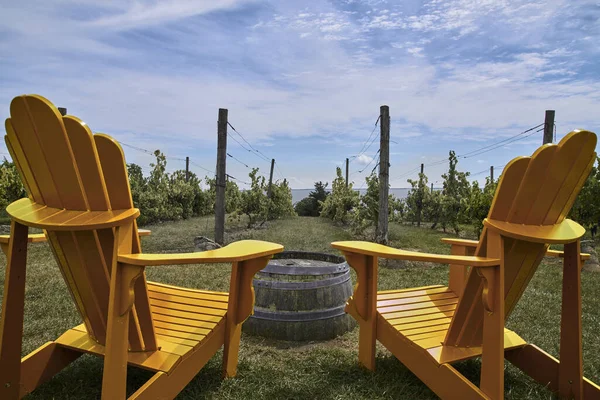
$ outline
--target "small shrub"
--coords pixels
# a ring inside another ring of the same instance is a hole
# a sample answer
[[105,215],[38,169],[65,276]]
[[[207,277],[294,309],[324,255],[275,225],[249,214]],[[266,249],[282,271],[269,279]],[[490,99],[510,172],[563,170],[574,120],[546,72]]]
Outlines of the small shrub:
[[[360,195],[358,203],[354,210],[352,225],[353,233],[363,235],[366,229],[372,227],[377,227],[379,219],[379,190],[380,188],[378,176],[373,172],[370,176],[366,177],[367,187],[366,191],[364,195]],[[404,202],[395,198],[391,193],[388,198],[388,220],[393,220],[397,218],[397,212],[402,215],[404,208]]]
[[319,203],[321,206],[321,211],[320,216],[341,223],[346,224],[349,220],[350,211],[357,206],[359,199],[359,193],[353,190],[351,182],[347,187],[340,167],[336,167],[336,177],[332,183],[332,190],[329,196],[323,201]]
[[325,201],[329,194],[326,190],[328,183],[323,184],[323,182],[319,181],[314,183],[315,190],[310,192],[308,197],[305,198],[298,202],[294,208],[296,213],[300,216],[319,216],[321,209],[321,204]]

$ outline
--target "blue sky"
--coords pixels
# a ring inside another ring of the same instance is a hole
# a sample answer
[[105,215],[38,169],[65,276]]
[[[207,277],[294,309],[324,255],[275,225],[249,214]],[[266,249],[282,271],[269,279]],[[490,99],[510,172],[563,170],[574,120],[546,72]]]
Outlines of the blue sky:
[[[23,1],[3,2],[0,14],[0,117],[7,118],[10,99],[22,93],[39,93],[83,120],[96,132],[110,133],[120,141],[147,149],[160,149],[170,158],[168,168],[172,170],[185,167],[180,158],[191,157],[193,171],[204,177],[206,173],[199,165],[213,171],[216,157],[216,122],[219,107],[229,109],[229,122],[259,151],[277,160],[276,178],[286,177],[294,188],[310,188],[316,180],[331,181],[338,165],[359,152],[372,131],[382,103],[390,106],[391,134],[390,179],[393,187],[407,187],[406,180],[422,162],[431,182],[439,181],[446,165],[426,165],[446,157],[451,148],[461,155],[511,136],[543,122],[545,109],[555,109],[558,140],[575,127],[600,132],[600,6],[597,1],[497,1],[491,0],[409,1],[257,1],[235,0],[203,1]],[[505,164],[513,157],[530,153],[542,142],[542,131],[488,153],[459,160],[459,169],[474,173]],[[378,150],[378,141],[350,164],[351,178],[359,188],[375,162],[366,167]],[[268,172],[268,163],[229,139],[228,152],[246,164]],[[147,172],[152,156],[125,147],[127,161],[141,164]],[[228,174],[247,182],[248,168],[228,157]],[[473,177],[484,181],[485,172]]]

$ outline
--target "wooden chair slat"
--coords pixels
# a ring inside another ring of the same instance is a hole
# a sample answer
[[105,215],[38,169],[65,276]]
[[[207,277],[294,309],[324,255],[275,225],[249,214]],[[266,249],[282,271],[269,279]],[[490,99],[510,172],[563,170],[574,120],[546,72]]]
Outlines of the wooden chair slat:
[[159,306],[161,305],[153,304],[151,306],[153,316],[154,315],[157,315],[169,317],[173,317],[180,318],[184,320],[189,320],[190,325],[197,321],[208,322],[212,322],[217,323],[223,319],[223,315],[212,315],[208,314],[177,310]]
[[445,288],[443,285],[428,285],[430,286],[425,286],[421,287],[406,289],[384,290],[378,292],[378,299],[380,295],[381,296],[387,296],[388,294],[393,295],[391,294],[402,293],[407,293],[417,291],[434,289]]
[[445,293],[450,292],[448,288],[444,287],[437,288],[424,290],[420,290],[412,292],[407,292],[391,293],[387,292],[383,293],[384,292],[378,292],[377,301],[383,301],[387,300],[409,298],[415,296],[426,295],[430,294]]
[[77,240],[73,232],[53,232],[51,241],[56,247],[55,251],[60,253],[59,261],[65,275],[68,275],[70,278],[68,283],[72,293],[76,295],[80,300],[79,311],[89,333],[100,343],[104,343],[106,332],[106,314],[103,314],[96,296],[96,292],[93,287],[94,283],[90,282],[87,277],[86,265],[83,263],[89,260],[82,257],[79,251]]
[[30,95],[15,98],[11,104],[11,120],[16,133],[19,138],[19,142],[25,153],[29,155],[27,160],[33,171],[48,206],[73,210],[87,210],[88,206],[66,132],[61,115],[56,108],[47,100],[40,96]]
[[133,207],[133,203],[130,190],[126,166],[123,160],[125,159],[124,154],[120,146],[114,139],[107,135],[101,134],[95,134],[94,139],[102,169],[104,173],[106,187],[112,209],[125,209]]
[[414,343],[420,347],[426,350],[432,348],[440,346],[443,342],[446,335],[446,332],[440,332],[435,335],[415,340],[412,342]]
[[447,330],[449,323],[446,327],[437,330],[433,330],[426,332],[416,334],[412,334],[404,332],[400,333],[407,338],[416,343],[421,340],[433,338],[437,340],[441,337],[443,342],[443,339]]
[[538,196],[542,195],[540,191],[548,176],[547,174],[549,166],[554,159],[557,148],[555,145],[546,145],[541,147],[532,155],[527,168],[522,178],[516,195],[511,201],[511,205],[510,210],[506,219],[497,219],[500,221],[505,221],[517,224],[525,224],[532,208],[535,206]]
[[148,288],[149,292],[155,292],[176,295],[182,297],[187,297],[199,299],[215,301],[227,303],[228,299],[228,294],[223,292],[217,292],[213,291],[184,288],[148,281]]
[[156,292],[149,291],[149,298],[153,300],[158,300],[167,301],[173,303],[193,305],[196,306],[223,310],[227,310],[227,302],[221,302],[195,298],[189,297],[182,297],[175,295]]
[[[587,143],[583,144],[587,147],[582,149],[573,168],[574,171],[565,179],[565,183],[557,195],[557,199],[548,212],[546,216],[545,224],[551,221],[561,221],[569,212],[580,190],[583,186],[596,160],[596,153],[589,150],[595,148],[597,141],[596,135],[592,134]],[[589,160],[587,166],[585,162],[585,159]],[[575,171],[580,171],[578,177]],[[588,135],[592,132],[586,132]]]
[[165,315],[157,314],[153,314],[153,318],[155,325],[160,323],[165,324],[169,324],[173,326],[182,327],[203,328],[211,330],[218,324],[213,322],[193,320],[175,317]]
[[531,157],[518,157],[507,163],[499,180],[495,195],[492,202],[488,216],[488,218],[498,220],[507,220],[511,207],[520,187],[523,177],[529,165]]
[[[25,176],[33,195],[37,194],[36,199],[37,202],[58,208],[62,208],[62,202],[54,185],[53,179],[47,166],[44,154],[40,146],[32,124],[26,112],[20,111],[18,115],[12,116],[6,120],[6,140],[14,151],[23,175]],[[13,102],[17,102],[16,98]]]
[[150,298],[150,303],[152,307],[156,306],[176,311],[182,311],[203,314],[218,316],[224,316],[227,310],[212,308],[204,307],[193,305],[176,303],[172,303],[168,301],[154,299]]
[[572,132],[558,144],[555,156],[547,171],[545,171],[546,177],[544,184],[540,191],[540,195],[536,200],[535,206],[531,210],[525,222],[529,225],[534,225],[538,224],[549,225],[560,223],[564,217],[561,213],[573,192],[580,192],[576,188],[582,175],[588,176],[584,172],[592,156],[595,146],[595,135],[588,132]]
[[448,322],[436,324],[429,324],[424,326],[407,329],[408,328],[400,328],[397,326],[395,326],[398,331],[402,333],[408,337],[413,337],[416,335],[422,334],[443,331],[447,331],[450,324],[448,320]]
[[426,308],[457,304],[458,300],[455,296],[450,298],[439,300],[427,301],[423,301],[415,303],[394,306],[390,306],[378,308],[379,313],[389,313],[401,311],[405,311]]
[[427,321],[446,318],[450,318],[451,319],[454,314],[454,308],[444,311],[440,308],[436,311],[425,314],[418,314],[411,316],[400,317],[396,318],[392,318],[391,314],[385,315],[381,315],[393,326],[407,324],[417,323],[421,323]]
[[189,349],[186,353],[190,351],[200,342],[197,340],[180,338],[166,335],[162,334],[156,334],[158,340],[160,340],[180,345],[187,346],[189,347]]
[[[88,290],[93,296],[94,307],[102,318],[102,325],[92,327],[99,344],[105,344],[106,330],[106,317],[108,313],[109,284],[110,278],[109,276],[110,266],[103,254],[98,249],[100,245],[98,236],[96,231],[83,231],[71,233],[81,261],[78,267],[87,275],[85,281],[90,283]],[[83,289],[78,287],[79,290]]]
[[[108,197],[113,208],[132,208],[133,204],[126,165],[123,151],[117,141],[107,135],[101,134],[95,134],[94,138],[100,163],[103,171]],[[147,349],[157,349],[157,343],[154,331],[148,296],[145,274],[137,281],[135,287],[135,308],[136,312],[131,319],[137,321],[136,328],[139,328],[139,332],[135,334],[142,337]],[[132,234],[132,253],[141,253],[141,245],[136,223],[134,223],[134,228]]]
[[408,323],[399,323],[397,324],[393,322],[396,320],[389,320],[390,324],[400,331],[418,328],[439,325],[444,324],[448,324],[451,322],[451,318],[445,316],[442,317],[427,319],[416,322]]
[[185,332],[171,329],[168,328],[166,329],[159,327],[155,327],[156,333],[161,335],[179,339],[191,340],[199,342],[206,336],[205,334]]
[[436,306],[424,308],[390,312],[379,312],[386,320],[390,320],[394,319],[415,317],[416,316],[421,317],[424,315],[433,314],[437,314],[440,312],[448,312],[454,314],[457,307],[456,303],[453,304]]
[[376,304],[381,308],[391,306],[419,303],[426,301],[442,300],[447,299],[454,299],[457,297],[455,293],[447,290],[447,291],[440,293],[429,294],[420,296],[416,296],[408,298],[404,298],[388,300],[378,300]]
[[[105,211],[111,209],[108,197],[105,183],[92,133],[88,127],[80,120],[73,116],[64,116],[63,120],[73,152],[76,163],[89,206],[89,210],[96,211]],[[132,207],[112,207],[112,209],[121,209],[130,208]]]
[[[27,193],[29,198],[39,203],[45,203],[43,197],[30,169],[22,164],[26,163],[24,154],[17,140],[15,139],[11,142],[8,134],[4,136],[6,146],[17,169],[19,175]],[[10,119],[7,119],[5,125],[7,133],[10,129],[12,138],[16,137],[12,128],[12,124],[10,123]]]

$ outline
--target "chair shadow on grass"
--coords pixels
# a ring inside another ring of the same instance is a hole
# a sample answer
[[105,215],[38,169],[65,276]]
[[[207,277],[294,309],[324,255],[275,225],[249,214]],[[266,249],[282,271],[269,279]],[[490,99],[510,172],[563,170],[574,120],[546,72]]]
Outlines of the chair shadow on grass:
[[[179,395],[178,399],[222,398],[255,399],[310,399],[359,398],[436,399],[436,395],[391,354],[386,351],[378,351],[376,371],[370,372],[359,365],[356,353],[335,346],[336,340],[328,342],[299,342],[271,341],[243,335],[237,378],[223,380],[221,376],[222,350],[217,353]],[[40,387],[27,398],[34,399],[58,398],[64,399],[99,398],[101,393],[103,363],[101,358],[85,355]],[[506,370],[506,399],[534,395],[547,398],[549,392],[541,386],[529,381],[528,377],[511,367]],[[128,368],[127,396],[131,395],[152,376],[152,372],[136,368]],[[480,360],[472,359],[453,365],[472,382],[479,383]]]
[[[102,389],[103,359],[92,355],[85,354],[26,397],[28,399],[84,399],[100,398]],[[180,394],[181,398],[201,398],[203,393],[215,395],[223,381],[221,377],[221,369],[222,351],[219,351]],[[128,367],[127,376],[127,396],[130,396],[153,376],[154,372],[145,370],[135,367]],[[188,388],[197,394],[193,396],[185,396]]]

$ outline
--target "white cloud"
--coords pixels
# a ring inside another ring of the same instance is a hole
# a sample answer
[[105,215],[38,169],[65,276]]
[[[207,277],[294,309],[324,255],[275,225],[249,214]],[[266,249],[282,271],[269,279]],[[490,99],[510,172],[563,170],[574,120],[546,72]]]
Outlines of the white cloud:
[[423,49],[422,47],[411,47],[413,48],[408,48],[407,51],[410,54],[416,57],[424,57],[423,53],[422,55]]
[[[6,117],[9,101],[15,94],[38,92],[82,118],[96,131],[105,131],[144,147],[167,146],[171,154],[184,157],[191,145],[212,150],[216,135],[217,108],[228,107],[231,123],[254,143],[270,143],[275,152],[282,138],[314,141],[317,134],[324,145],[311,148],[322,161],[357,153],[372,128],[381,104],[389,104],[392,117],[392,139],[398,141],[397,149],[409,150],[418,143],[430,141],[434,146],[460,146],[507,137],[542,121],[545,108],[556,109],[560,128],[566,131],[575,127],[600,128],[596,113],[600,105],[600,80],[597,74],[581,72],[598,54],[599,29],[571,27],[573,39],[557,33],[560,18],[548,12],[565,14],[578,7],[562,0],[542,11],[537,3],[481,1],[428,2],[415,14],[402,4],[385,3],[386,10],[354,13],[337,11],[331,3],[317,0],[309,7],[280,1],[260,5],[260,10],[217,21],[201,16],[216,10],[235,12],[242,5],[259,7],[256,3],[230,0],[222,2],[113,2],[94,7],[103,11],[86,17],[63,11],[73,4],[85,10],[86,3],[73,0],[61,3],[39,2],[35,8],[12,3],[4,7],[0,30],[7,33],[0,38],[0,54],[12,54],[3,58],[0,118]],[[306,185],[318,172],[301,170],[295,177]],[[367,165],[373,159],[365,155],[359,165]]]
[[373,157],[369,156],[365,154],[360,154],[355,160],[358,164],[363,165],[367,165],[373,161]]
[[127,2],[117,3],[123,5],[119,11],[110,15],[91,21],[90,26],[94,28],[106,28],[122,30],[166,23],[189,17],[208,13],[213,11],[227,9],[240,5],[245,1],[238,0],[221,0],[217,1],[205,0],[187,0],[151,1],[138,1],[127,4]]

